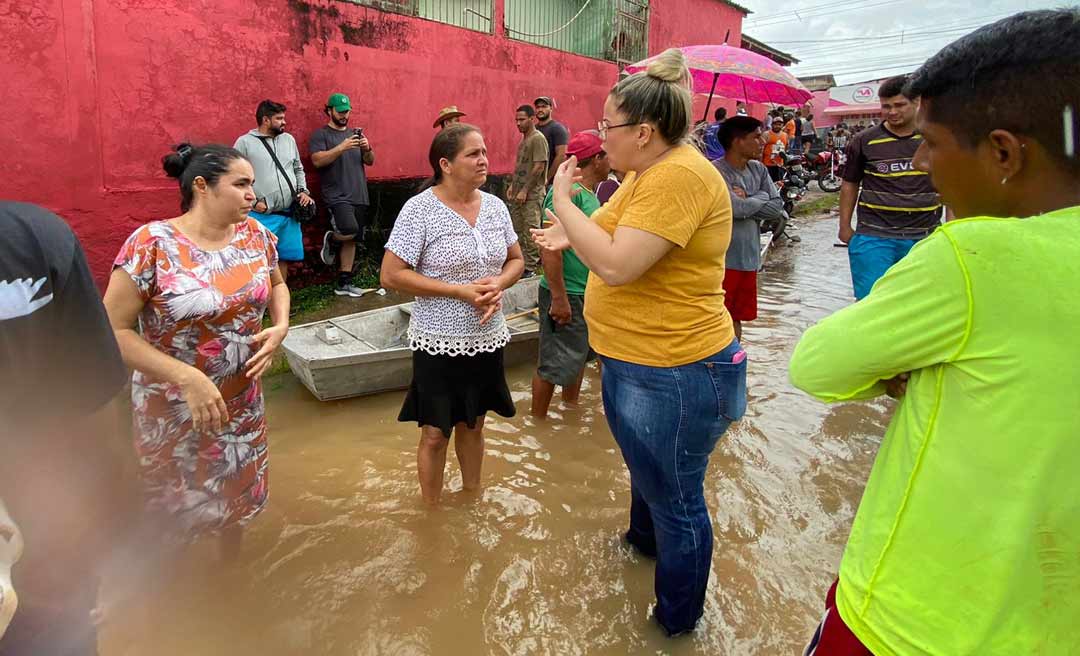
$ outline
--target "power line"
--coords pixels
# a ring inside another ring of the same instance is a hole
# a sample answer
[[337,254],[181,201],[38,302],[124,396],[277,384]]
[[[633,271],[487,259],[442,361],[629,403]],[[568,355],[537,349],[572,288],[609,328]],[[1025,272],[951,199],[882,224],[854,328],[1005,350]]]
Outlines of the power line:
[[[865,46],[852,47],[836,48],[808,53],[802,52],[795,53],[802,62],[792,68],[805,68],[810,65],[818,67],[837,60],[842,66],[848,60],[866,50]],[[950,39],[950,37],[937,36],[925,38],[915,39],[905,43],[904,51],[895,54],[911,56],[917,52],[924,52],[928,56],[939,50],[945,43],[935,43],[942,39]],[[910,45],[919,47],[906,48]]]
[[926,54],[913,52],[911,53],[905,53],[901,56],[886,56],[874,58],[853,60],[850,59],[845,62],[824,62],[808,67],[814,70],[819,70],[831,66],[840,70],[845,68],[858,67],[873,64],[881,64],[898,61],[906,61],[919,58],[918,59],[924,60],[934,53],[932,51]]
[[906,71],[910,71],[919,67],[926,60],[917,60],[910,62],[899,62],[890,66],[879,66],[867,68],[859,68],[837,71],[830,71],[829,73],[807,74],[801,77],[815,77],[830,74],[836,76],[848,76],[866,73],[890,71],[902,69]]
[[[868,44],[851,45],[832,47],[807,51],[797,51],[793,53],[803,62],[797,67],[805,67],[808,61],[834,59],[836,55],[844,56],[854,52],[861,52],[868,49]],[[903,47],[917,45],[933,49],[940,47],[932,43],[944,39],[954,39],[956,36],[942,35],[926,37],[917,37],[904,41]],[[887,45],[895,46],[900,44],[881,44],[874,42],[876,46]]]
[[[941,30],[966,24],[976,23],[980,25],[984,24],[989,21],[1015,14],[1015,11],[1005,11],[979,15],[961,17],[943,21],[934,21],[930,23],[913,25],[895,34],[882,36],[897,36],[901,34],[909,34],[917,31],[926,30]],[[780,43],[792,43],[797,41],[783,41],[771,40],[769,41]],[[857,39],[865,37],[846,37],[843,39]],[[820,39],[824,41],[829,39]]]
[[[996,19],[1012,15],[1012,11],[1003,13],[969,17],[961,20],[952,21],[932,26],[936,28],[944,28],[927,31],[920,31],[924,26],[917,26],[908,31],[886,35],[868,35],[831,40],[805,40],[806,43],[815,43],[819,45],[811,45],[804,49],[799,49],[798,54],[801,56],[806,53],[819,50],[824,51],[831,50],[835,47],[827,44],[835,42],[853,42],[852,46],[861,47],[862,43],[870,42],[878,43],[895,39],[902,39],[906,42],[909,38],[913,41],[922,40],[932,40],[921,38],[967,29],[974,30],[987,24]],[[793,43],[794,41],[773,40],[769,39],[769,43]]]
[[745,22],[749,24],[753,23],[768,22],[778,18],[782,18],[788,16],[810,16],[820,10],[838,6],[855,5],[859,4],[864,0],[838,0],[815,5],[811,5],[807,6],[787,12],[779,13],[759,18],[752,18]]
[[834,39],[790,40],[780,40],[770,39],[769,44],[820,44],[875,41],[904,38],[908,37],[949,33],[969,29],[976,29],[986,23],[975,23],[971,27],[967,26],[957,27],[949,29],[922,32],[920,31],[909,31],[885,35],[867,35],[856,37],[838,38]]
[[880,2],[868,3],[860,1],[856,6],[839,8],[833,10],[810,14],[804,14],[793,18],[772,20],[770,19],[763,19],[768,22],[760,22],[746,26],[753,28],[766,27],[793,22],[800,22],[811,19],[814,19],[826,16],[874,8],[896,3],[903,0],[881,0]]
[[821,45],[813,46],[803,49],[795,49],[794,54],[804,61],[799,67],[805,67],[807,60],[811,60],[821,55],[832,55],[863,50],[869,42],[876,46],[889,45],[910,45],[919,43],[928,45],[932,42],[947,39],[954,39],[961,35],[956,33],[963,31],[973,31],[986,24],[982,22],[959,26],[946,30],[939,30],[940,33],[926,32],[916,36],[903,36],[901,44],[889,44],[890,40],[895,40],[897,35],[891,35],[880,37],[865,37],[861,43],[849,43],[838,45]]

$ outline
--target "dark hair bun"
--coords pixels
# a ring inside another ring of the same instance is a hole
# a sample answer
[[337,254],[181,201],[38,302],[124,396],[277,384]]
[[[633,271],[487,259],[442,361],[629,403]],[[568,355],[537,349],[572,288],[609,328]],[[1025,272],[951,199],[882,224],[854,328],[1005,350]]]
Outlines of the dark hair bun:
[[174,178],[180,178],[190,162],[194,148],[188,143],[182,143],[175,146],[174,150],[166,155],[162,158],[163,168],[167,175]]

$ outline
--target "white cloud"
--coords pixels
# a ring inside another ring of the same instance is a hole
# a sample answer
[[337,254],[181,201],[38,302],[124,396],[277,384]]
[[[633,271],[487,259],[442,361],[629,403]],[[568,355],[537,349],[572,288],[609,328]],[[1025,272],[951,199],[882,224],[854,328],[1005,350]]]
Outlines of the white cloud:
[[797,0],[786,2],[771,0],[739,0],[741,4],[755,12],[744,20],[743,32],[802,61],[791,69],[797,75],[834,74],[839,84],[852,83],[910,71],[941,48],[981,25],[993,22],[1019,11],[1068,6],[1070,2],[1059,0],[985,0],[979,4],[962,0]]

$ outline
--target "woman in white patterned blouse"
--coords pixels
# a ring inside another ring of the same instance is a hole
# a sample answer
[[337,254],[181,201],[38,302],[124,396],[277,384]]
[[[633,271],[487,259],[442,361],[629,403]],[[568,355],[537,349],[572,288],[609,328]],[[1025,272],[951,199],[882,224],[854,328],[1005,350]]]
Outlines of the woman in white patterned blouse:
[[482,427],[488,410],[510,418],[515,412],[503,371],[503,350],[510,337],[501,310],[502,293],[519,279],[525,266],[507,208],[498,198],[479,190],[487,178],[487,151],[481,132],[473,126],[457,123],[436,135],[428,155],[434,173],[429,187],[404,204],[386,246],[381,275],[382,286],[417,296],[408,333],[413,356],[413,380],[399,416],[399,421],[416,421],[421,429],[417,460],[421,491],[425,501],[436,504],[441,494],[448,441],[453,433],[465,491],[479,489],[484,446]]

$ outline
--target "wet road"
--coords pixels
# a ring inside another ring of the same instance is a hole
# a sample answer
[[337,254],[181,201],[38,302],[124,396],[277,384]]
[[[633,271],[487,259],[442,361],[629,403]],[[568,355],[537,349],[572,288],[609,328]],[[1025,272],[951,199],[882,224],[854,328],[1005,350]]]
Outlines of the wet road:
[[620,544],[629,502],[629,479],[603,417],[596,370],[588,371],[580,408],[555,407],[548,422],[527,419],[531,370],[524,366],[508,372],[519,415],[513,419],[489,418],[482,499],[462,496],[456,462],[451,464],[444,506],[432,511],[421,507],[415,475],[416,428],[395,421],[402,393],[320,404],[291,375],[268,381],[271,464],[269,507],[250,527],[240,563],[219,565],[212,544],[198,544],[133,593],[120,573],[105,582],[103,595],[110,608],[100,641],[102,655],[358,655],[799,654],[821,614],[821,600],[836,571],[847,532],[891,409],[888,401],[827,407],[797,392],[787,381],[787,360],[804,328],[850,301],[846,251],[833,247],[834,220],[804,221],[801,244],[776,250],[760,280],[761,318],[746,328],[744,340],[750,359],[748,413],[720,442],[707,474],[706,493],[717,534],[705,615],[694,635],[669,641],[651,620],[653,565]]

